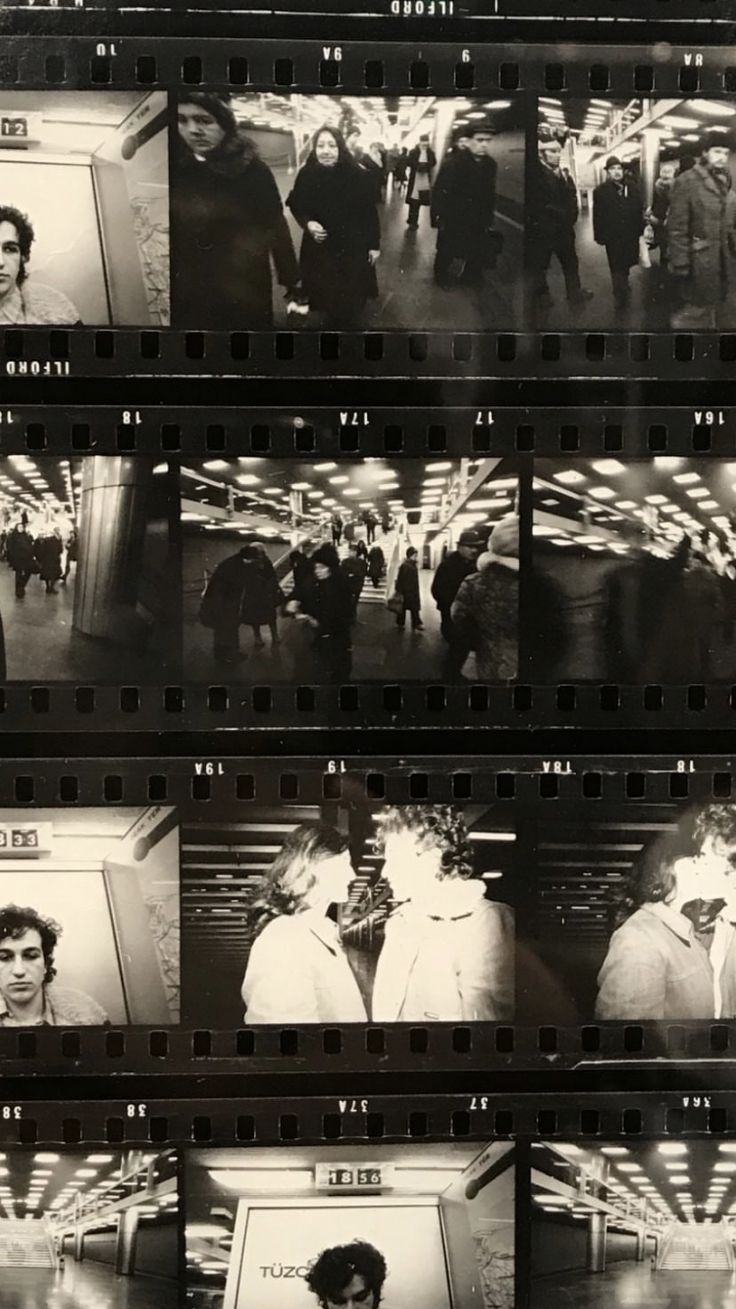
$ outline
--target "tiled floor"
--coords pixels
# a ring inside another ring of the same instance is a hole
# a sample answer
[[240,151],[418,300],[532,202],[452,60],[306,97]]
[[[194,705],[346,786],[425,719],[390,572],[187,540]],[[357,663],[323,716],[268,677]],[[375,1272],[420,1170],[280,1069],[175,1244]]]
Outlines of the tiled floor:
[[626,1262],[610,1265],[604,1274],[572,1273],[538,1279],[532,1286],[531,1309],[732,1309],[736,1299],[736,1275],[726,1272],[654,1272],[649,1263],[639,1264]]
[[64,1270],[56,1272],[43,1269],[2,1269],[0,1273],[0,1303],[3,1309],[177,1309],[177,1288],[175,1282],[159,1278],[117,1276],[112,1268],[98,1263],[88,1262],[77,1264],[67,1258]]

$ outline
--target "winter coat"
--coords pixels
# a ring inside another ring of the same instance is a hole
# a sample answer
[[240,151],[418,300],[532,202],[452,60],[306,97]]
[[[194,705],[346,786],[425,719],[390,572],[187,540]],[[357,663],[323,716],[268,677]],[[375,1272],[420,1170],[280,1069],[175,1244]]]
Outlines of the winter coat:
[[420,593],[418,567],[416,563],[405,560],[399,567],[396,579],[395,589],[403,598],[405,606],[410,610],[419,611],[420,607]]
[[655,1020],[688,1021],[712,1019],[715,1015],[713,973],[708,952],[696,937],[693,925],[685,916],[662,902],[644,903],[613,933],[605,959],[598,975],[598,993],[594,1016],[600,1020],[638,1021]]
[[366,561],[356,554],[349,554],[341,563],[340,567],[341,571],[348,580],[355,602],[359,599],[364,583],[367,571]]
[[36,563],[35,552],[35,542],[30,533],[13,528],[8,535],[6,543],[6,558],[9,565],[15,572],[32,572]]
[[473,561],[464,557],[457,551],[452,551],[446,555],[437,568],[431,587],[431,593],[440,611],[449,611],[456,596],[461,583],[467,576],[475,571],[475,565]]
[[[299,172],[286,203],[304,232],[299,257],[303,286],[312,309],[323,312],[333,318],[358,315],[368,299],[378,295],[376,273],[368,258],[368,251],[380,249],[380,227],[372,183],[366,172],[352,160],[345,160],[328,168],[309,159]],[[307,227],[310,221],[318,221],[329,234],[322,244],[314,240]]]
[[467,259],[484,255],[488,242],[488,235],[494,224],[497,168],[495,160],[489,157],[476,157],[467,150],[454,148],[445,158],[437,174],[432,192],[431,209],[432,222],[439,228],[438,245],[450,256]]
[[419,1022],[514,1021],[514,917],[511,907],[485,900],[483,882],[448,880],[448,903],[443,913],[433,907],[425,912],[411,903],[400,907],[387,922],[383,947],[379,956],[373,991],[372,1020],[378,1022]]
[[34,552],[39,568],[40,577],[45,582],[53,582],[62,576],[61,561],[63,546],[60,538],[55,535],[47,535],[36,539]]
[[528,206],[530,229],[546,243],[553,242],[559,236],[575,226],[579,213],[577,190],[571,175],[563,170],[553,170],[539,160],[532,167]]
[[705,165],[698,163],[677,178],[672,189],[666,223],[668,267],[673,274],[683,279],[682,296],[690,304],[702,306],[716,305],[723,301],[736,284],[736,197],[729,176],[726,186],[720,183]]
[[200,621],[206,626],[216,630],[240,625],[243,598],[247,574],[248,562],[237,554],[228,557],[218,564],[211,576],[200,605]]
[[323,637],[330,638],[338,645],[349,645],[351,629],[354,617],[352,591],[348,578],[338,569],[323,580],[316,580],[310,590],[303,603],[304,611],[317,620],[318,626],[316,636],[318,641]]
[[283,594],[278,582],[273,564],[268,558],[264,557],[258,560],[247,560],[244,570],[244,579],[241,610],[241,618],[243,623],[250,626],[270,625],[276,621],[276,611],[283,601]]
[[605,246],[612,265],[620,269],[630,268],[639,262],[639,238],[644,228],[643,210],[640,192],[634,183],[626,181],[620,186],[608,178],[596,187],[593,194],[593,227],[595,243]]
[[436,156],[431,147],[427,147],[425,159],[420,168],[420,148],[418,144],[409,152],[406,162],[406,170],[408,174],[408,179],[406,193],[406,202],[419,200],[421,192],[431,192],[432,179],[436,165]]
[[176,327],[230,330],[267,330],[273,326],[271,260],[279,283],[286,288],[295,287],[299,276],[293,246],[278,189],[270,168],[256,156],[248,140],[240,137],[200,160],[183,145],[172,170],[171,187],[172,308],[172,321]]
[[467,635],[470,647],[475,651],[478,680],[483,681],[501,681],[515,678],[518,671],[518,637],[519,577],[518,572],[494,561],[478,572],[472,573],[461,583],[451,609],[452,627]]
[[368,556],[368,573],[370,577],[378,579],[383,575],[385,567],[385,558],[382,549],[376,545],[370,549]]
[[652,199],[649,214],[649,219],[654,235],[654,247],[661,250],[663,258],[666,258],[667,242],[667,231],[666,224],[673,187],[658,180],[654,184]]
[[334,1024],[366,1021],[365,1006],[338,935],[336,924],[326,916],[308,912],[274,918],[257,936],[250,952],[242,988],[242,996],[246,1006],[245,1021],[249,1024],[276,1024],[280,1026],[309,1023]]

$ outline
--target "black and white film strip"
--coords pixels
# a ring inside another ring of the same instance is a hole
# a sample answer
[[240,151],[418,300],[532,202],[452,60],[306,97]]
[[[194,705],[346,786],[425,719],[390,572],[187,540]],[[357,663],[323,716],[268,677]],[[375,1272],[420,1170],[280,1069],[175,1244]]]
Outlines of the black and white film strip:
[[[658,380],[730,377],[736,326],[730,173],[733,165],[733,71],[729,47],[623,46],[351,41],[335,48],[318,41],[165,39],[152,48],[140,38],[114,43],[10,36],[4,42],[0,87],[0,183],[8,201],[0,238],[0,370],[6,378],[109,376],[496,378],[638,377]],[[50,191],[60,198],[52,219],[42,200]],[[708,196],[729,198],[709,211]]]

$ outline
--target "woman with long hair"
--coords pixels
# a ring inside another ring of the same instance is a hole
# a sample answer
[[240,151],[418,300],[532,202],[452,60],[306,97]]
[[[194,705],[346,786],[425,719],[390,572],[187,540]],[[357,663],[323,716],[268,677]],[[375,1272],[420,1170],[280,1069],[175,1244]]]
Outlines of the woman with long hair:
[[[720,951],[712,951],[718,915],[730,895],[734,873],[732,862],[736,848],[736,806],[713,805],[686,813],[675,830],[657,835],[644,851],[629,876],[618,909],[608,951],[598,976],[598,993],[595,1014],[599,1020],[710,1020],[717,1016],[723,962],[713,967]],[[733,934],[731,923],[724,923],[721,933],[727,954]]]
[[178,106],[178,153],[172,167],[171,189],[173,322],[176,327],[230,330],[270,330],[273,326],[272,263],[276,277],[288,296],[295,293],[299,278],[294,249],[276,182],[270,168],[260,159],[253,141],[240,129],[228,100],[214,93],[182,92]]
[[336,1023],[365,1022],[366,1008],[341,943],[337,924],[330,914],[332,906],[346,902],[353,875],[348,838],[327,824],[303,825],[292,830],[268,871],[261,896],[252,907],[257,934],[251,948],[241,993],[246,1006],[245,1020],[250,1024]]
[[337,129],[327,126],[316,131],[309,156],[299,171],[286,203],[304,233],[299,258],[303,288],[311,308],[324,316],[326,326],[349,328],[359,326],[367,300],[378,295],[375,265],[380,253],[380,227],[374,190],[367,174],[351,156],[342,135]]

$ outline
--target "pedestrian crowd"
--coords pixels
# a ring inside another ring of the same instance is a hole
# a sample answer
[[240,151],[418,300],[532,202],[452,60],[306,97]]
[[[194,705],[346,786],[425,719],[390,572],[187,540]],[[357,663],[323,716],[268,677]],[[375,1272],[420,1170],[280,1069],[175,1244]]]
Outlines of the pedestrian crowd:
[[30,531],[28,518],[25,513],[7,529],[0,532],[0,559],[4,560],[15,575],[15,599],[24,599],[29,580],[36,575],[43,584],[46,594],[56,594],[56,582],[66,585],[73,564],[78,560],[78,539],[76,529],[72,529],[66,539],[58,526],[48,524],[38,528],[34,534]]

